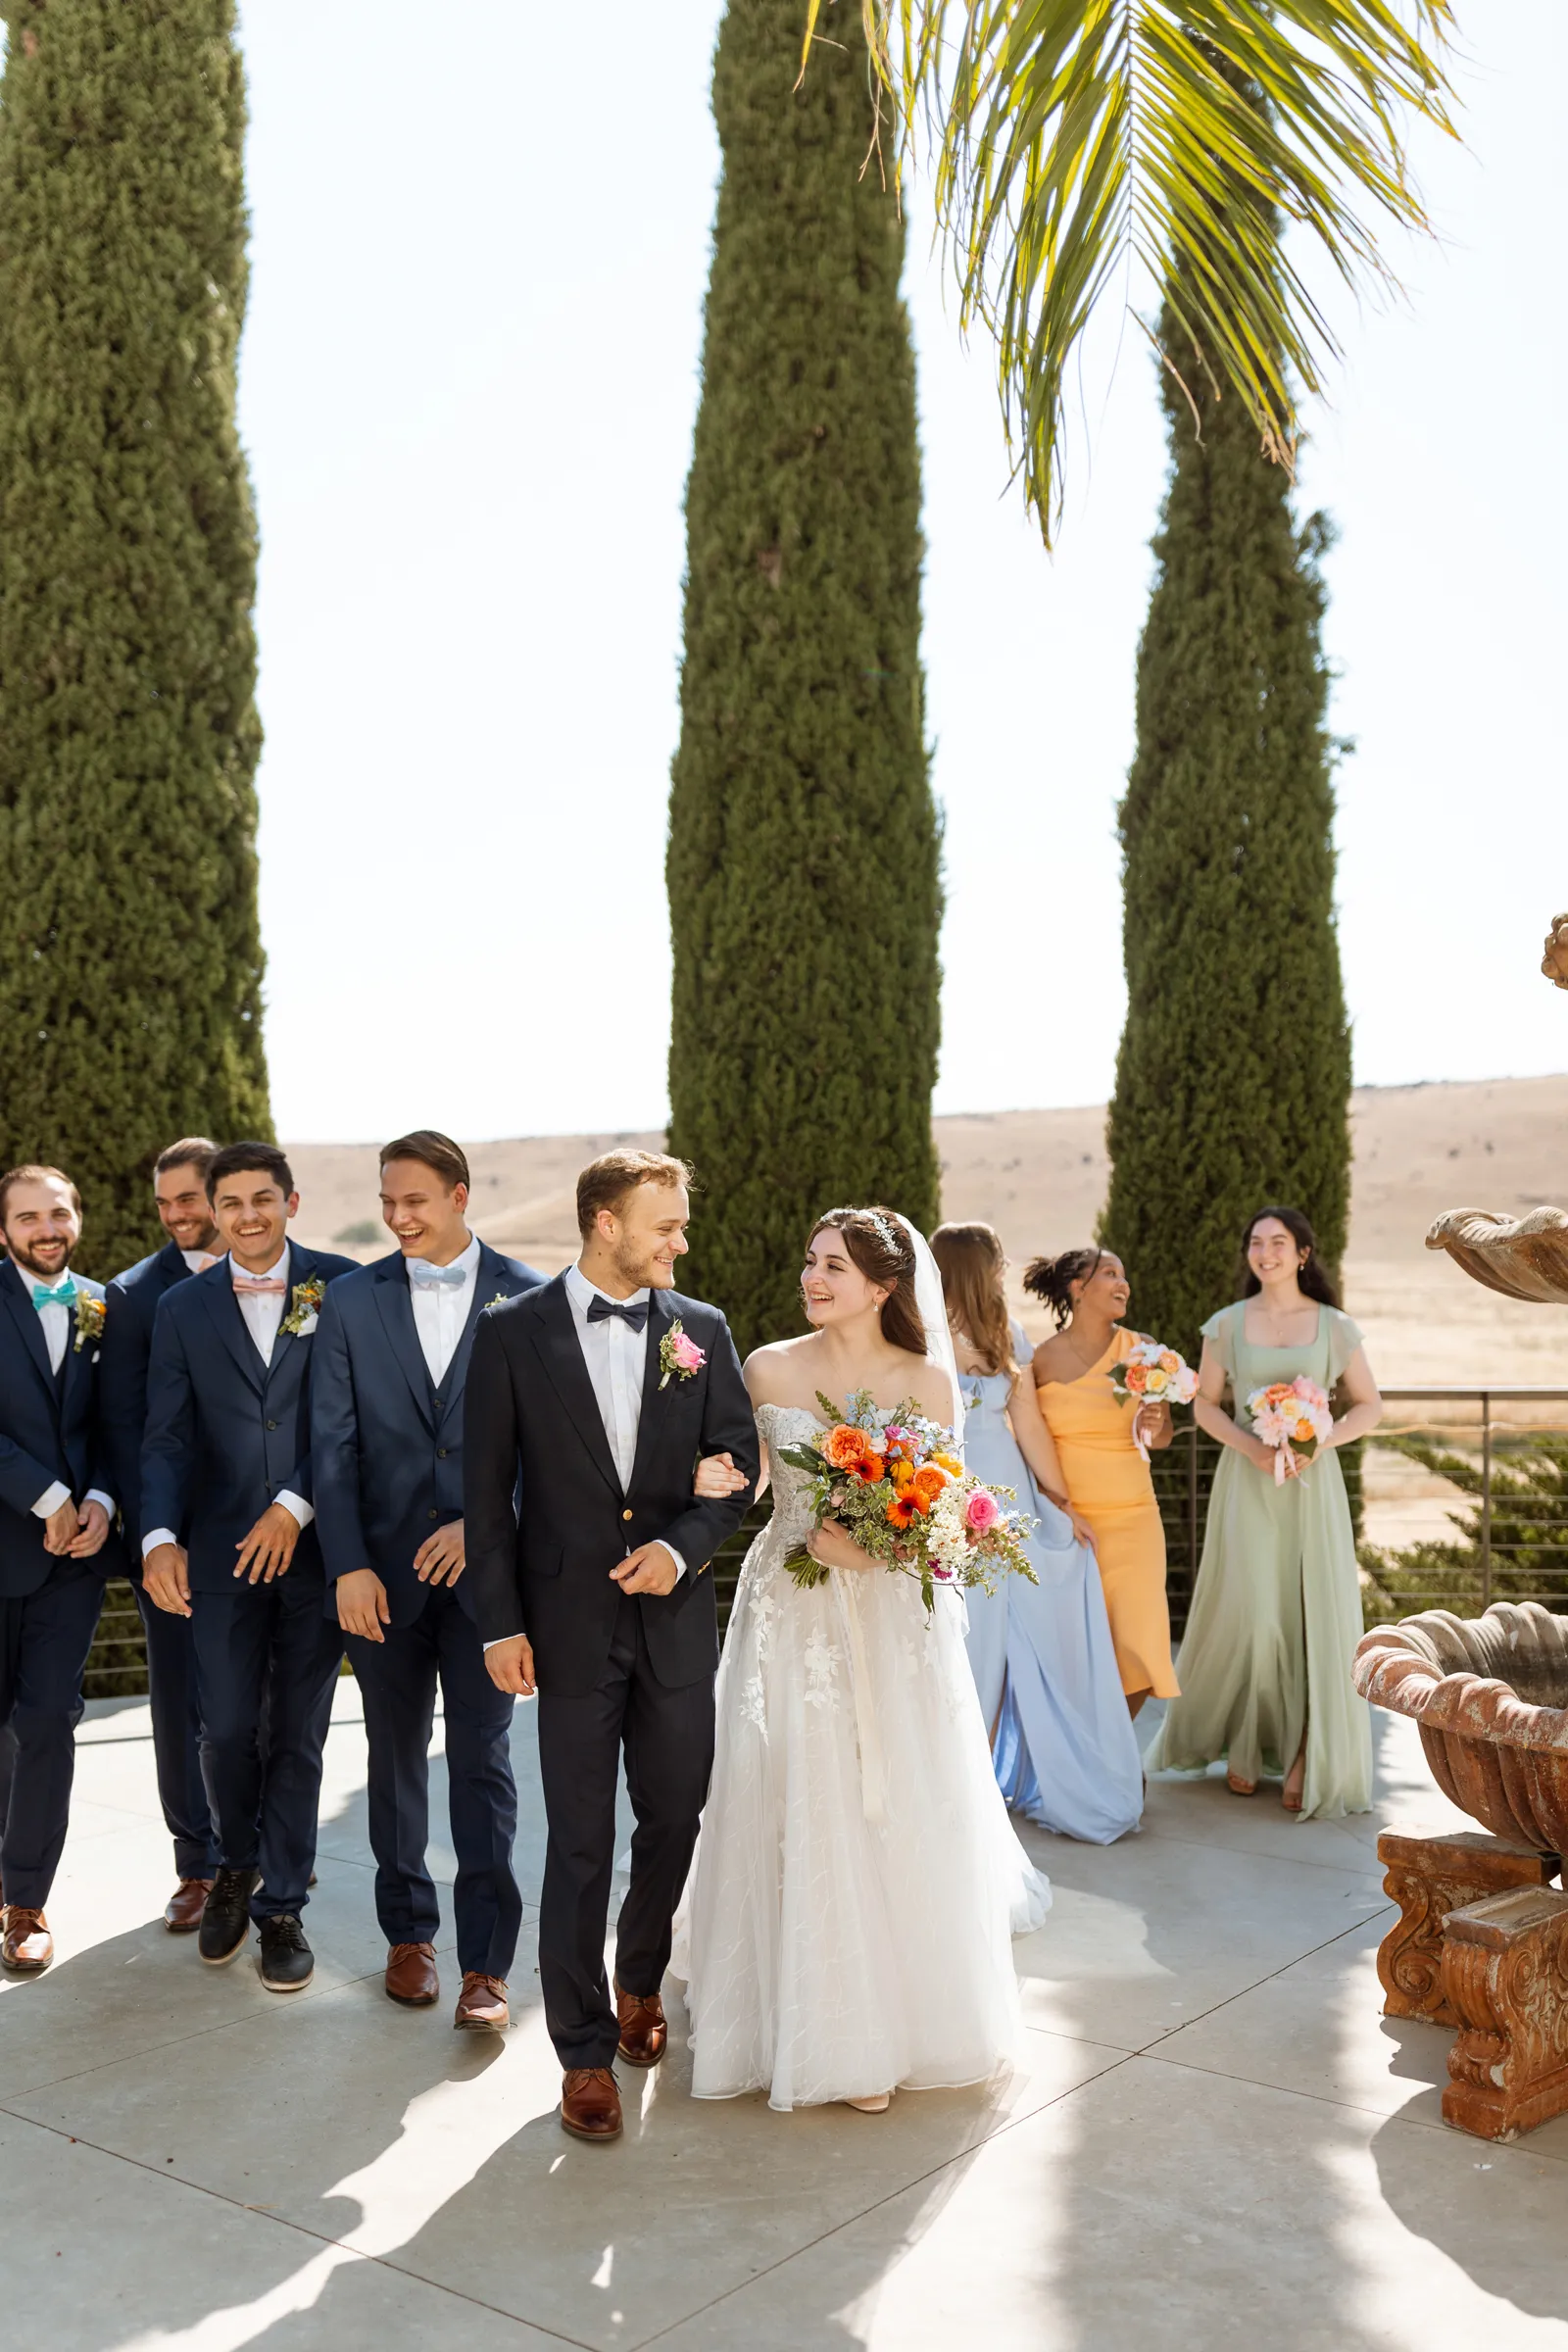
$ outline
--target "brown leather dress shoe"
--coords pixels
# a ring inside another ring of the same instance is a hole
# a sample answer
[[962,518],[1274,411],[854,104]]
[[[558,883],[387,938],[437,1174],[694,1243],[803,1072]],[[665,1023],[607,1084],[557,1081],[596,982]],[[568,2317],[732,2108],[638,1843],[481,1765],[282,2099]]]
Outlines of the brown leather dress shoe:
[[439,1996],[439,1984],[433,1943],[422,1941],[398,1943],[390,1947],[385,1970],[385,1989],[389,1998],[402,2005],[422,2006],[435,2004]]
[[19,1974],[37,1974],[49,1966],[54,1956],[54,1944],[41,1908],[11,1904],[4,1907],[3,1933],[0,1936],[0,1963],[9,1971]]
[[169,1932],[175,1934],[189,1934],[198,1931],[213,1882],[209,1879],[181,1879],[165,1908],[164,1916]]
[[504,2031],[510,2026],[510,2014],[507,1995],[508,1989],[504,1981],[481,1972],[468,1971],[464,1973],[463,1983],[454,2017],[454,2027],[461,2030]]
[[612,2141],[622,2134],[622,2115],[617,2085],[612,2069],[571,2069],[564,2072],[560,2116],[564,2132],[587,2141]]
[[618,2055],[627,2063],[640,2068],[652,2067],[662,2061],[667,2045],[667,2028],[660,1994],[641,1996],[625,1992],[616,1983],[614,1987],[619,2033]]

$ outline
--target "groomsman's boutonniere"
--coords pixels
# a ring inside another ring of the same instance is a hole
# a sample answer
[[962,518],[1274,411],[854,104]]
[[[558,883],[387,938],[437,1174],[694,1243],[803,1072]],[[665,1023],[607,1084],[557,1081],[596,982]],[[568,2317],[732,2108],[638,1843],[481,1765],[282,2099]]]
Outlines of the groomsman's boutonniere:
[[687,1381],[706,1363],[706,1353],[684,1332],[680,1319],[676,1317],[661,1341],[660,1355],[662,1376],[659,1385],[661,1390],[666,1387],[672,1375]]
[[306,1336],[314,1326],[324,1295],[324,1283],[318,1278],[294,1286],[291,1295],[291,1305],[280,1326],[282,1331],[293,1336]]
[[74,1352],[80,1352],[85,1344],[99,1340],[104,1332],[107,1318],[106,1301],[83,1293],[78,1293],[75,1303],[75,1311]]

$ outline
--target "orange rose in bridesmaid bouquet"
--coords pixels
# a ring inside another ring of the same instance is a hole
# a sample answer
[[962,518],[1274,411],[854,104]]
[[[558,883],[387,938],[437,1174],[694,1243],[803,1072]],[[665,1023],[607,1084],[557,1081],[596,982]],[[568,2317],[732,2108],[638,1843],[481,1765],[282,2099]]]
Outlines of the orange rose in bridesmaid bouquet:
[[1124,1383],[1126,1391],[1135,1396],[1143,1396],[1148,1387],[1148,1370],[1144,1365],[1135,1361],[1127,1363],[1124,1368]]

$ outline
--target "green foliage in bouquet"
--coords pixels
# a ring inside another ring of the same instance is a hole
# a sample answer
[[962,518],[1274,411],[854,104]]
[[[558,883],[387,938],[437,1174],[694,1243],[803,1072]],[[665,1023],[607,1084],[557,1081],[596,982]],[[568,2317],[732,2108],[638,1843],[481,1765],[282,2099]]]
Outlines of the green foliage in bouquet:
[[[1568,1436],[1543,1433],[1514,1441],[1500,1439],[1493,1454],[1490,1598],[1495,1600],[1538,1599],[1555,1610],[1568,1612]],[[1399,1549],[1361,1544],[1364,1620],[1369,1627],[1435,1606],[1465,1616],[1479,1614],[1486,1598],[1480,1539],[1483,1475],[1479,1458],[1450,1451],[1423,1438],[1407,1436],[1370,1441],[1411,1458],[1478,1501],[1448,1514],[1458,1541],[1426,1541]]]
[[83,1266],[110,1275],[160,1238],[149,1212],[151,1160],[177,1135],[270,1135],[264,1054],[253,778],[261,737],[254,700],[256,530],[234,417],[235,361],[247,290],[243,81],[228,0],[12,0],[0,117],[0,1162],[38,1158],[63,1163],[84,1194]]
[[1321,515],[1296,526],[1287,472],[1262,455],[1256,426],[1232,388],[1221,394],[1167,307],[1159,330],[1188,386],[1161,372],[1171,457],[1150,609],[1137,663],[1137,750],[1118,818],[1124,864],[1124,955],[1129,1002],[1106,1132],[1113,1171],[1102,1237],[1128,1264],[1136,1324],[1197,1361],[1200,1323],[1234,1298],[1238,1235],[1248,1215],[1271,1201],[1297,1205],[1312,1220],[1325,1263],[1336,1268],[1345,1248],[1348,1207],[1350,1050],[1334,916],[1333,768],[1338,748],[1325,730],[1329,673],[1319,642],[1325,593],[1316,564],[1331,536]]
[[912,351],[899,285],[905,239],[896,201],[865,155],[873,121],[859,10],[841,7],[800,88],[801,0],[730,0],[714,54],[713,108],[724,157],[707,305],[702,392],[687,497],[688,551],[680,744],[673,763],[667,870],[673,948],[670,1148],[695,1161],[704,1189],[686,1271],[691,1289],[724,1302],[744,1349],[801,1329],[797,1275],[810,1219],[832,1204],[884,1201],[928,1228],[939,1201],[929,1112],[938,1042],[939,827],[928,779],[919,655],[920,496]]

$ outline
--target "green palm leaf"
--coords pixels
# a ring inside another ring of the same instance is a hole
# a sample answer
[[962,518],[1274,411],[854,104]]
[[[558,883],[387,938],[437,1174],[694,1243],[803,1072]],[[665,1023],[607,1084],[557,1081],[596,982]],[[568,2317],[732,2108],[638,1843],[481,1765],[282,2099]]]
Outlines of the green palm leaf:
[[[1331,329],[1286,245],[1291,226],[1307,230],[1348,284],[1394,283],[1375,232],[1388,223],[1426,229],[1426,216],[1409,174],[1401,125],[1414,114],[1452,135],[1443,56],[1453,22],[1446,0],[859,0],[901,156],[923,145],[931,155],[937,215],[958,279],[962,327],[979,322],[995,334],[1004,419],[1015,467],[1049,543],[1060,505],[1066,370],[1091,314],[1110,280],[1141,263],[1179,321],[1188,346],[1166,360],[1237,387],[1271,457],[1289,466],[1296,446],[1296,385],[1315,394],[1338,349]],[[807,0],[806,65],[813,38],[827,37],[823,0]]]

